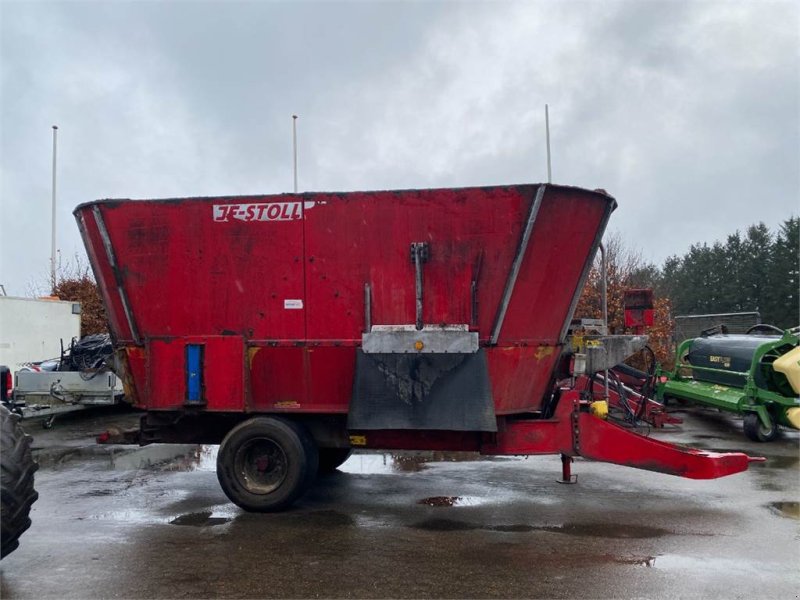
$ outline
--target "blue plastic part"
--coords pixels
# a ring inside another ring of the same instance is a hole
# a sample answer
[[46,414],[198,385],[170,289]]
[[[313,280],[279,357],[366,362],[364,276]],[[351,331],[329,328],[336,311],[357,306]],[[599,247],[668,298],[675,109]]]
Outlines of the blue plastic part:
[[203,384],[203,370],[202,365],[203,347],[200,345],[190,345],[186,345],[186,379],[187,403],[203,403],[202,382]]

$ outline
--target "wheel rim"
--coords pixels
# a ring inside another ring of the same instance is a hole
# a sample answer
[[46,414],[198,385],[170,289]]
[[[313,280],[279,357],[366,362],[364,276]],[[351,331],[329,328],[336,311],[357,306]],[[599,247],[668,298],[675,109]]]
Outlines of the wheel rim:
[[267,438],[257,438],[246,441],[237,451],[234,460],[234,467],[236,476],[248,491],[255,494],[269,494],[279,488],[286,478],[288,463],[286,455],[279,445]]
[[771,427],[768,427],[763,424],[759,418],[758,426],[759,428],[759,433],[764,437],[770,437],[773,433],[775,427],[774,422]]

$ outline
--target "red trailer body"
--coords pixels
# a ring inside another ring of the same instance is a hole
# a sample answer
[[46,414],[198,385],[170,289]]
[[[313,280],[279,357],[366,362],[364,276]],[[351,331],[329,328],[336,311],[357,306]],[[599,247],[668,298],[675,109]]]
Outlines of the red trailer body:
[[[555,418],[554,387],[570,318],[616,200],[603,192],[553,185],[519,185],[502,187],[147,200],[106,200],[80,205],[75,213],[108,313],[110,326],[126,372],[127,394],[134,404],[153,415],[285,415],[287,419],[306,419],[318,445],[341,446],[311,416],[327,417],[343,431],[371,433],[350,438],[362,444],[412,448],[444,446],[504,453],[537,453],[526,428],[542,426],[536,419]],[[576,454],[568,421],[565,441],[541,435],[540,451]],[[561,404],[579,403],[579,396],[560,393]],[[746,469],[747,457],[739,454],[738,470]]]
[[[78,213],[117,341],[128,348],[136,405],[148,409],[181,409],[186,401],[183,350],[185,343],[205,343],[207,365],[213,363],[213,373],[206,371],[206,411],[348,412],[357,350],[365,327],[364,286],[371,285],[372,324],[406,324],[415,322],[414,266],[409,259],[409,243],[430,242],[430,260],[425,266],[425,321],[434,324],[468,324],[487,348],[495,408],[498,415],[538,410],[545,394],[581,281],[615,202],[606,194],[553,186],[544,194],[496,345],[488,345],[504,289],[537,186],[336,194],[315,194],[129,202],[109,201],[80,206]],[[101,219],[113,252],[113,266],[98,223]]]

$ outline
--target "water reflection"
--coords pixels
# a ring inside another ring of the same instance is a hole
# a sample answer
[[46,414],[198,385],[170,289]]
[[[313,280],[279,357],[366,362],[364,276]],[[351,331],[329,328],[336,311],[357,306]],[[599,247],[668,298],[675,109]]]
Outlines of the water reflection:
[[385,452],[381,453],[365,452],[356,452],[338,469],[343,472],[357,474],[376,474],[409,473],[423,471],[432,463],[461,462],[508,460],[514,460],[507,457],[487,457],[474,452],[417,451],[409,451],[407,452]]
[[774,502],[768,505],[772,510],[783,516],[795,519],[800,519],[800,502],[794,501],[782,501],[780,502]]

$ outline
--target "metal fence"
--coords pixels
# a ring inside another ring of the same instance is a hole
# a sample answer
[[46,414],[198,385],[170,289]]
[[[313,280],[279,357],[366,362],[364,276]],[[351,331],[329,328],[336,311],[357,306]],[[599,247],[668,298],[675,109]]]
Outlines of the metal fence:
[[727,313],[696,315],[683,315],[675,317],[675,342],[679,343],[687,339],[699,337],[702,331],[713,327],[720,326],[726,327],[728,333],[746,333],[749,328],[761,323],[760,312],[740,312],[738,313]]

